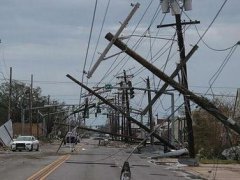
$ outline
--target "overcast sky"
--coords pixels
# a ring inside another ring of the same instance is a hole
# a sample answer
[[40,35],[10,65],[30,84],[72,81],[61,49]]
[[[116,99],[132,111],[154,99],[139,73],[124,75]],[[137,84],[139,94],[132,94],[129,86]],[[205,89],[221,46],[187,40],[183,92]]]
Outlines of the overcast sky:
[[[95,0],[0,0],[0,62],[1,82],[9,78],[9,68],[13,67],[13,78],[30,85],[30,77],[32,73],[34,77],[34,87],[41,86],[44,95],[50,95],[52,99],[74,104],[79,103],[79,96],[80,88],[65,77],[68,73],[81,80],[83,67],[85,58],[95,4]],[[130,4],[138,1],[126,0],[111,0],[94,59],[93,55],[102,24],[104,15],[106,11],[108,0],[98,0],[95,22],[85,70],[89,71],[90,65],[93,58],[93,65],[109,41],[103,39],[107,32],[115,33],[132,8]],[[240,12],[239,14],[240,1],[236,0],[232,0],[227,2],[220,14],[203,39],[211,47],[217,49],[224,49],[232,46],[240,40]],[[230,51],[212,51],[200,41],[198,50],[189,61],[188,66],[189,86],[194,92],[205,93],[209,85],[209,80],[217,71],[227,55]],[[157,36],[163,38],[171,38],[175,32],[173,27],[158,29],[156,27],[163,19],[163,24],[174,23],[175,19],[171,14],[167,14],[165,18],[162,12],[158,13],[155,20],[150,27],[152,18],[159,4],[159,0],[139,0],[140,7],[136,12],[121,36],[129,36],[138,24],[138,27],[133,35],[142,35],[150,25],[147,35],[152,36]],[[124,69],[136,76],[133,79],[134,84],[139,87],[146,87],[144,80],[148,75],[151,79],[151,86],[157,88],[158,83],[158,79],[146,70],[136,75],[141,66],[131,59],[122,54],[113,65],[115,57],[102,62],[93,75],[88,81],[88,86],[93,86],[103,78],[106,71],[112,66],[112,71],[101,83],[102,86],[106,83],[116,84],[117,80],[113,77]],[[225,66],[213,85],[213,92],[217,94],[222,93],[236,94],[236,89],[240,87],[239,73],[240,61],[240,51],[238,47]],[[189,21],[189,19],[202,21],[197,27],[200,34],[204,33],[225,0],[212,1],[206,0],[197,1],[193,0],[193,10],[185,13],[181,19]],[[167,43],[166,47],[170,47],[171,41],[156,39],[144,38],[136,51],[148,60],[152,57]],[[199,39],[195,26],[184,27],[184,33],[186,49],[187,54],[191,48]],[[170,74],[174,69],[179,57],[176,43],[174,43],[173,48],[170,54],[171,58],[165,69],[166,74]],[[161,57],[157,58],[154,64],[160,68],[164,65],[169,51],[167,51]],[[137,43],[138,37],[133,37],[127,41],[130,47]],[[133,104],[140,107],[140,99],[133,99]],[[114,46],[108,55],[119,51]],[[164,113],[168,106],[161,105]],[[153,45],[150,52],[150,44]],[[146,10],[145,17],[142,16]],[[148,5],[150,5],[148,10],[146,11]]]

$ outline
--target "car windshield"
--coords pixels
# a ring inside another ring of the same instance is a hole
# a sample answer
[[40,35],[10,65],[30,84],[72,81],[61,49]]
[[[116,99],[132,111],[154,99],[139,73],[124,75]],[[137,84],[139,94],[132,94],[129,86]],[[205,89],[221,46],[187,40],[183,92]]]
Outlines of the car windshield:
[[18,137],[17,137],[16,141],[31,141],[31,136],[20,136]]

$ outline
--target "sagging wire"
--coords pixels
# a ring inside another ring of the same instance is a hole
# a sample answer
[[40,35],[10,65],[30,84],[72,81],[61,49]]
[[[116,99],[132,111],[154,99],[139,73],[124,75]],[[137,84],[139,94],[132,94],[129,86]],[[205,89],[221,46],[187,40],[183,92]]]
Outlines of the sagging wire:
[[123,147],[122,149],[121,149],[114,153],[109,155],[106,157],[99,159],[90,161],[86,161],[86,163],[89,163],[102,161],[106,160],[116,155],[125,150]]
[[[152,57],[156,59],[153,60],[149,62],[153,63],[156,62],[159,58],[165,54],[170,47],[169,47],[165,50],[156,58],[157,55],[167,46],[170,41],[166,42],[163,46],[163,47]],[[134,73],[136,77],[138,75],[145,70],[147,70],[143,67],[140,67],[142,68],[138,68],[140,69],[138,70]]]
[[[154,58],[156,59],[149,62],[153,63],[156,62],[160,57],[164,55],[167,51],[168,50],[172,47],[171,46],[169,47],[162,53],[157,57],[156,57],[163,49],[164,48],[168,45],[167,44],[172,41],[172,42],[176,40],[174,40],[175,38],[175,34],[174,34],[171,39],[173,40],[170,41],[170,40],[156,53],[153,58]],[[141,73],[141,72],[145,70],[145,69],[146,68],[142,67],[134,73],[137,75]],[[169,58],[169,60],[171,59],[176,55],[177,51]],[[184,32],[185,34],[185,31],[189,28],[186,28]],[[161,67],[161,68],[162,69],[164,66]],[[181,49],[180,52],[182,51]],[[158,86],[159,88],[159,85]]]
[[[165,62],[165,63],[161,69],[163,69],[163,72],[165,72],[166,68],[167,65],[170,59],[171,58],[169,58],[171,53],[174,42],[175,41],[172,41],[170,46],[166,61]],[[161,79],[160,79],[157,87],[159,88],[161,81]],[[174,40],[176,36],[176,35],[176,31],[173,37]]]
[[94,51],[92,59],[90,64],[89,69],[91,69],[93,61],[94,60],[98,45],[99,45],[100,38],[102,34],[102,31],[104,26],[108,11],[110,3],[111,0],[108,0],[108,1],[105,11],[102,23],[99,34],[96,45],[94,49]]
[[[136,145],[126,159],[125,162],[128,161],[129,161],[130,157],[133,155],[134,151],[140,147],[142,145],[143,145],[144,142],[157,130],[162,126],[160,125],[158,125],[155,129],[146,136],[137,146]],[[174,110],[174,112],[169,115],[166,119],[169,120],[175,112],[177,112],[182,106],[183,105],[185,104],[183,102],[179,107]]]
[[[151,34],[150,29],[149,27],[148,33],[150,37],[149,42],[149,47],[150,45],[149,49],[150,48],[149,50],[150,56],[151,61],[153,56],[152,53],[152,47]],[[152,72],[153,83],[154,89],[156,89],[155,78],[154,74]]]
[[[132,48],[134,50],[136,50],[141,42],[142,42],[144,36],[147,34],[148,30],[152,25],[154,21],[155,21],[157,16],[160,12],[160,2],[154,14],[152,19],[151,20],[150,24],[147,29],[143,34],[141,38],[138,40]],[[127,61],[131,58],[129,57],[128,57],[120,69],[117,73],[119,73],[123,68],[126,65]],[[137,25],[132,34],[134,34],[134,33],[139,25],[140,21],[139,21],[138,25]],[[120,62],[122,62],[127,56],[128,55],[125,55]],[[130,40],[129,38],[127,42],[131,41]],[[145,16],[142,16],[141,21],[142,19]],[[147,7],[147,8],[148,9],[150,6]],[[146,10],[144,14],[147,12]],[[115,69],[117,67],[116,65]],[[149,5],[151,5],[150,3]],[[152,4],[152,1],[151,2]]]
[[[88,54],[91,41],[92,33],[95,20],[95,18],[98,2],[97,4],[97,0],[95,2],[95,3],[93,15],[92,20],[90,32],[88,42],[86,53],[83,67],[82,80],[81,82],[85,81],[84,80],[85,75],[86,71],[85,71],[87,59],[88,58]],[[81,96],[83,89],[81,86],[80,90],[79,105],[81,104]],[[88,80],[87,81],[88,83]]]
[[[167,45],[170,41],[170,40],[166,42],[162,47],[161,49],[160,47],[160,51],[159,49],[158,52],[153,56],[151,60],[156,57]],[[136,74],[136,76],[142,72],[144,68],[145,67],[140,67],[142,68],[138,68],[140,69],[138,70],[133,74]],[[165,13],[160,23],[161,24],[162,24],[166,16],[166,15]],[[156,34],[157,37],[159,35],[157,34],[161,31],[160,30],[159,28]],[[155,44],[156,40],[155,38],[152,44],[152,48],[154,44]],[[146,57],[148,58],[149,56],[149,52]],[[153,62],[155,62],[157,59],[153,61]],[[152,62],[152,61],[149,61],[151,62]]]
[[[196,45],[201,41],[209,48],[216,51],[225,51],[231,49],[230,53],[229,54],[230,57],[228,59],[226,56],[226,58],[222,64],[219,69],[212,77],[209,81],[210,86],[206,93],[211,89],[212,93],[213,94],[214,94],[212,90],[212,86],[214,82],[215,82],[223,68],[225,66],[232,54],[233,53],[231,53],[233,49],[238,43],[234,45],[231,47],[223,49],[219,49],[211,48],[211,47],[207,45],[208,44],[204,42],[203,38],[211,27],[219,15],[223,8],[227,2],[229,0],[225,0],[211,22],[207,28],[202,35],[200,35],[198,29],[197,29],[195,25],[195,27],[199,36],[199,40],[197,41]],[[191,18],[183,11],[183,12],[191,21]],[[210,82],[214,77],[215,75],[216,77],[211,84]],[[234,50],[235,51],[236,47]]]
[[209,82],[209,87],[205,94],[206,94],[210,91],[208,90],[211,90],[211,92],[213,95],[214,98],[214,94],[212,88],[213,85],[223,70],[223,69],[229,61],[231,57],[235,51],[237,47],[237,45],[233,46],[230,50],[230,51],[227,55],[218,69],[210,79]]
[[[104,75],[101,79],[99,83],[100,83],[113,72],[114,69],[115,71],[116,67],[118,67],[119,64],[123,59],[119,62],[117,66],[114,67],[112,71],[111,70],[114,65],[117,61],[118,57],[119,59],[119,54],[115,59],[114,61],[108,69]],[[133,35],[139,25],[143,18],[146,14],[148,10],[153,2],[153,0],[151,0],[151,1],[147,7],[144,13],[140,19],[138,23],[132,33]],[[127,43],[129,41],[128,39]]]
[[[217,49],[210,46],[209,46],[203,38],[201,38],[201,40],[205,46],[211,50],[216,51],[226,51],[231,49],[239,43],[236,43],[233,45],[229,47],[221,49]],[[197,33],[200,38],[201,36],[198,29],[196,25],[195,24],[195,28]]]
[[207,28],[201,36],[197,42],[196,45],[200,42],[211,27],[219,15],[223,8],[227,2],[229,0],[225,0],[220,8],[217,13],[214,17],[213,19]]

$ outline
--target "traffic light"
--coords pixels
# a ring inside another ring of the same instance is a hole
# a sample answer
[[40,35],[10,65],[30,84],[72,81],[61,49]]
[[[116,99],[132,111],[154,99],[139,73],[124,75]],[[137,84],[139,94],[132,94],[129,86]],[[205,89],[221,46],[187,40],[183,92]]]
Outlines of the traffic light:
[[88,98],[85,98],[85,105],[83,113],[83,118],[89,118],[89,108],[88,105],[89,107]]
[[87,110],[84,110],[83,114],[83,118],[89,118],[89,109],[85,109]]
[[101,109],[99,105],[97,105],[97,113],[101,113]]
[[130,81],[128,81],[128,85],[130,89],[130,97],[131,99],[134,98],[135,94],[134,96],[134,87],[132,87],[132,82]]
[[105,87],[105,89],[109,90],[110,88],[110,90],[114,87],[110,84],[106,84]]
[[135,94],[134,96],[134,88],[132,88],[134,87],[130,88],[130,97],[131,99],[134,98]]

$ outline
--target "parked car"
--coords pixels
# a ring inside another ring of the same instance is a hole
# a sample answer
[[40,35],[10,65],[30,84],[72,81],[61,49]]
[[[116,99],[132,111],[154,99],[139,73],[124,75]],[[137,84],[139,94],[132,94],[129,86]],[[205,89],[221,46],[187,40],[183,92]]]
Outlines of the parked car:
[[18,136],[11,144],[11,150],[13,151],[20,150],[18,151],[25,150],[31,151],[34,150],[39,151],[39,141],[33,136]]

